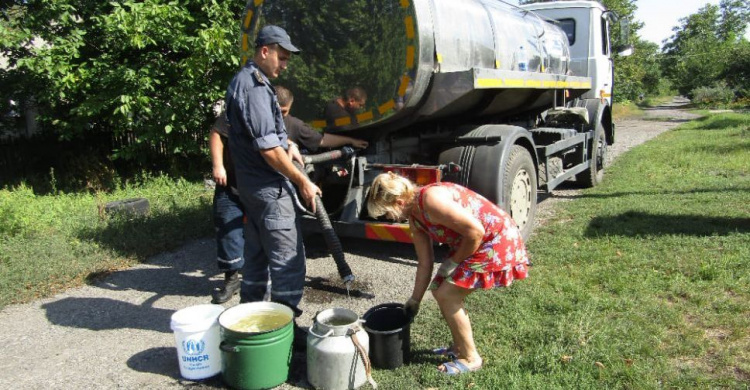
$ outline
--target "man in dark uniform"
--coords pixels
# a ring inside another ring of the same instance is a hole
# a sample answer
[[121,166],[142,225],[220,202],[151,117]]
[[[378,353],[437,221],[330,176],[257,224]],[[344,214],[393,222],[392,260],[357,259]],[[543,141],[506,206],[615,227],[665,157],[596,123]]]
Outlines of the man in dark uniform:
[[279,26],[265,26],[260,31],[256,40],[256,53],[234,77],[227,88],[226,102],[227,118],[230,126],[229,135],[229,145],[235,165],[239,194],[247,215],[247,222],[245,226],[245,261],[239,302],[253,302],[263,300],[270,272],[272,301],[287,305],[300,315],[298,305],[301,300],[305,281],[305,255],[299,223],[293,201],[294,188],[291,182],[297,185],[303,201],[314,211],[314,198],[321,190],[293,165],[290,154],[301,160],[295,145],[288,140],[275,90],[269,81],[285,70],[291,54],[300,52],[291,42],[287,33]]
[[365,149],[368,145],[367,141],[346,136],[318,132],[299,119],[290,114],[291,109],[294,99],[292,92],[288,89],[281,86],[276,87],[279,104],[281,109],[289,139],[301,146],[306,153],[313,153],[317,152],[319,148],[336,148],[341,146],[350,145],[359,149]]

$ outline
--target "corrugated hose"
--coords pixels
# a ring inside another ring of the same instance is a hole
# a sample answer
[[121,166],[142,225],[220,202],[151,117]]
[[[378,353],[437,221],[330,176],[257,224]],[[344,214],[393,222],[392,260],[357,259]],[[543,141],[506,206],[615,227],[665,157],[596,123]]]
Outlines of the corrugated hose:
[[[296,206],[305,213],[316,217],[320,225],[323,237],[330,252],[336,264],[339,275],[346,284],[353,282],[355,278],[349,266],[346,261],[340,241],[334,230],[327,212],[320,197],[316,195],[314,200],[316,208],[316,212],[312,213],[301,203],[297,194],[294,194]],[[324,153],[317,155],[305,156],[304,159],[307,164],[324,162],[348,156],[349,154],[353,153],[353,149],[346,147],[339,150]],[[297,161],[293,161],[295,167],[309,179],[309,177],[303,167]]]

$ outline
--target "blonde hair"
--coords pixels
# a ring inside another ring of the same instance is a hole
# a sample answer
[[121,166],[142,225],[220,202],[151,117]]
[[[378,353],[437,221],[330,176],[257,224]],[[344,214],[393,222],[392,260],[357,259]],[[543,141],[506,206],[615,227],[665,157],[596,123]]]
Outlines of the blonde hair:
[[402,217],[403,208],[397,204],[397,200],[401,199],[407,202],[414,196],[416,189],[416,185],[407,178],[397,175],[391,172],[387,172],[377,176],[373,182],[370,188],[367,205],[368,212],[371,217],[376,218],[383,216],[392,219],[397,219]]

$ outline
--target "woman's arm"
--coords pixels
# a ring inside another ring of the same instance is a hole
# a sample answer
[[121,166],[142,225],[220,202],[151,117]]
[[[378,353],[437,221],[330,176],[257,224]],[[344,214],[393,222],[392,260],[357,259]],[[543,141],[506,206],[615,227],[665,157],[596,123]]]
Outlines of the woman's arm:
[[474,254],[479,248],[485,233],[482,223],[468,210],[462,207],[458,202],[454,200],[451,192],[445,188],[433,187],[426,190],[423,196],[423,208],[433,223],[442,225],[458,233],[462,238],[460,244],[456,249],[451,260],[455,263],[460,263],[467,258]]
[[412,239],[417,256],[418,263],[413,292],[411,298],[417,302],[421,301],[429,285],[434,265],[434,253],[432,241],[426,233],[416,227],[412,217],[410,220],[410,230],[412,234]]

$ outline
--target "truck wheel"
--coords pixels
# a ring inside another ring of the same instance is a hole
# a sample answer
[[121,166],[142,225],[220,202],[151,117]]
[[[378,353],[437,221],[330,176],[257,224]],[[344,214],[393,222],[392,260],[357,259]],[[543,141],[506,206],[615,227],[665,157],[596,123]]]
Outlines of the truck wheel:
[[595,131],[594,137],[592,141],[591,149],[591,157],[589,163],[589,169],[575,176],[577,181],[584,187],[594,187],[602,182],[607,161],[607,145],[606,136],[603,128],[600,124]]
[[513,145],[504,170],[503,185],[503,199],[505,203],[505,209],[511,216],[518,226],[525,240],[529,237],[533,228],[533,223],[536,211],[537,203],[537,176],[532,159],[528,151],[523,147],[519,145]]

